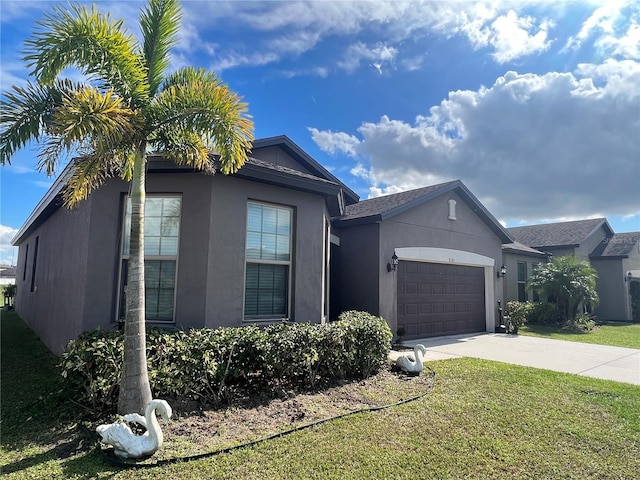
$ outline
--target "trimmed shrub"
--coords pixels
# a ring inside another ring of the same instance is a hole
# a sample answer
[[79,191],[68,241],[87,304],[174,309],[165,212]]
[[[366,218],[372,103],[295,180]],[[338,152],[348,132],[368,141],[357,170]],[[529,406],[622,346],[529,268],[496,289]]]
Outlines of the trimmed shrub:
[[562,319],[562,315],[556,304],[550,303],[534,303],[526,321],[531,324],[546,325],[560,325],[563,323]]
[[[158,329],[148,329],[147,334],[147,355],[150,385],[156,397],[182,397],[204,402],[217,403],[233,391],[246,395],[256,390],[295,388],[313,388],[337,379],[364,378],[378,371],[386,361],[392,335],[385,320],[366,313],[350,311],[341,315],[338,321],[328,324],[281,323],[262,328],[253,326],[168,332]],[[123,360],[123,333],[97,329],[83,334],[77,339],[69,343],[60,363],[61,371],[76,399],[96,411],[112,410],[117,404],[121,364]]]
[[533,308],[533,304],[529,302],[509,301],[506,306],[505,314],[509,317],[508,333],[512,333],[517,334],[521,326],[525,324]]

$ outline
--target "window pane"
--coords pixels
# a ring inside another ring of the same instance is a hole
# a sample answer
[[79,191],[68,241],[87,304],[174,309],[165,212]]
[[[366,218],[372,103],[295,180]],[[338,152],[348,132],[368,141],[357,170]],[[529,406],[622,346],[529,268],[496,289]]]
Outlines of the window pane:
[[259,259],[261,254],[261,234],[258,232],[247,232],[247,241],[246,252],[247,258]]
[[288,266],[284,265],[252,264],[248,263],[246,271],[245,316],[252,316],[271,317],[275,316],[286,317],[287,313],[288,291]]
[[262,207],[262,213],[263,217],[262,222],[262,229],[263,233],[275,234],[277,227],[277,209],[270,207]]
[[269,260],[275,260],[276,256],[276,236],[271,234],[262,234],[262,251],[261,258]]
[[178,237],[163,237],[160,241],[159,255],[166,256],[176,256],[178,253]]
[[526,281],[526,263],[522,262],[518,262],[517,265],[517,271],[518,281],[522,282]]
[[276,259],[283,261],[289,261],[290,257],[289,236],[278,235],[277,239],[276,254]]
[[[173,256],[177,255],[178,242],[180,223],[180,213],[181,197],[147,197],[145,204],[145,218],[144,222],[145,240],[145,255],[164,255]],[[128,255],[130,251],[131,207],[131,199],[127,197],[125,212],[124,227],[123,254]],[[164,238],[172,239],[165,243]]]
[[260,232],[262,228],[261,225],[262,224],[261,207],[254,205],[249,204],[248,209],[248,231],[255,232]]
[[148,196],[145,200],[145,217],[158,217],[162,216],[163,198],[157,197]]
[[280,235],[285,235],[290,236],[290,223],[291,211],[283,209],[278,209],[277,214],[277,233]]
[[145,245],[144,247],[145,251],[145,255],[160,255],[160,237],[149,237],[145,236],[145,241],[144,239]]

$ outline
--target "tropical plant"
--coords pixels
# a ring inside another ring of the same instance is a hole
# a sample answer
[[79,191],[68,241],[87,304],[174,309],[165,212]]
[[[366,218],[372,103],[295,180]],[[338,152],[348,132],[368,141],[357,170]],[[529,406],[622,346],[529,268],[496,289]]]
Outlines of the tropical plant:
[[[253,138],[253,124],[247,114],[247,105],[213,73],[202,69],[187,67],[167,76],[169,54],[177,39],[181,15],[179,0],[151,0],[140,14],[141,44],[124,28],[122,20],[116,21],[93,6],[55,7],[52,13],[46,14],[26,46],[25,60],[34,80],[23,86],[13,86],[1,102],[0,165],[8,164],[15,152],[33,140],[42,144],[37,169],[52,175],[62,158],[75,154],[81,154],[72,160],[72,173],[63,191],[64,205],[74,207],[110,177],[119,177],[129,182],[132,212],[125,324],[125,345],[118,406],[119,413],[142,411],[151,398],[145,353],[144,238],[145,171],[148,151],[157,151],[176,162],[212,173],[218,168],[225,174],[236,172],[244,163]],[[67,67],[76,67],[88,79],[85,84],[59,78]],[[211,154],[212,147],[218,155],[218,161]]]
[[534,288],[552,298],[557,305],[564,322],[575,322],[578,315],[578,309],[581,304],[595,306],[599,303],[599,299],[595,289],[597,273],[593,267],[587,262],[579,260],[572,256],[553,257],[548,263],[539,265],[534,271],[529,279],[527,288]]

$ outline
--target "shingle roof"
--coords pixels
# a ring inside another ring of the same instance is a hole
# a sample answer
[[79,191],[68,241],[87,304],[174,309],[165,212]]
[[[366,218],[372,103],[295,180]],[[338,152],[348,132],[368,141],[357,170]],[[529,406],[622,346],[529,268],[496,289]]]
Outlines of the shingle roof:
[[333,185],[343,185],[340,183],[336,182],[310,174],[298,170],[283,166],[274,164],[269,162],[252,157],[248,157],[245,164],[254,165],[263,168],[298,177]]
[[455,191],[476,213],[495,234],[500,238],[503,243],[510,243],[514,241],[506,230],[467,188],[460,180],[452,181],[398,193],[361,201],[351,205],[346,206],[344,215],[331,219],[337,227],[347,227],[353,225],[383,221],[398,214],[449,192]]
[[593,219],[565,222],[517,227],[512,227],[507,229],[510,235],[514,237],[516,241],[531,247],[536,248],[568,246],[577,246],[598,228],[604,224],[606,230],[613,234],[613,232],[604,218]]
[[386,214],[415,201],[446,186],[454,185],[457,181],[453,181],[402,192],[360,201],[356,204],[348,205],[345,210],[345,214],[338,219],[342,221],[372,217]]
[[502,245],[503,252],[513,253],[517,253],[532,256],[546,257],[549,255],[536,249],[527,246],[517,241],[515,242]]
[[638,244],[640,243],[640,232],[630,232],[628,233],[620,233],[616,234],[611,238],[606,241],[606,246],[603,251],[598,255],[601,257],[612,257],[627,256],[632,253],[634,248],[638,248]]

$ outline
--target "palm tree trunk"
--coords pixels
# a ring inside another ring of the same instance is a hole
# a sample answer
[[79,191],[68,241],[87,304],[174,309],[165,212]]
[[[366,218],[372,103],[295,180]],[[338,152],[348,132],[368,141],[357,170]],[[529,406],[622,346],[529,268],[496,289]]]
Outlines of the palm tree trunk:
[[143,414],[146,406],[152,398],[148,376],[146,352],[145,299],[144,255],[144,219],[146,160],[144,144],[136,155],[131,184],[131,222],[130,251],[128,263],[128,277],[126,297],[125,331],[124,344],[124,361],[121,375],[118,405],[118,413],[122,414],[133,413]]

